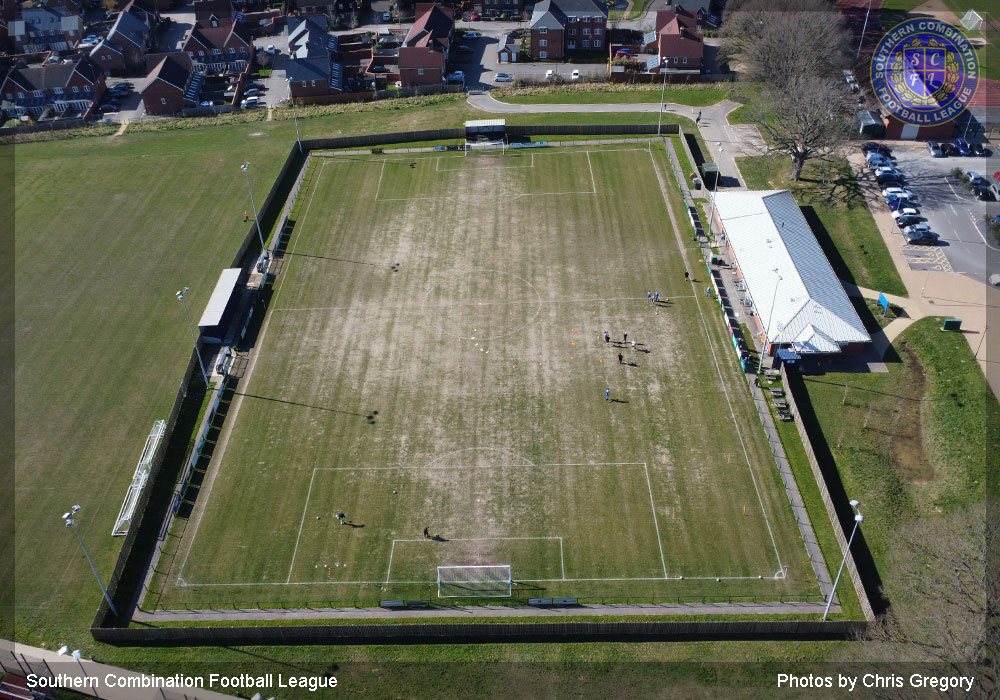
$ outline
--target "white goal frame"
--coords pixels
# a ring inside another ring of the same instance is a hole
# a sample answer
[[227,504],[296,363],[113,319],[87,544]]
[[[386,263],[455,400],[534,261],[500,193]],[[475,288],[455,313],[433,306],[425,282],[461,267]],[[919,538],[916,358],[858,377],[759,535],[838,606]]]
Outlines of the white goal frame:
[[147,439],[138,464],[112,531],[112,536],[123,536],[127,534],[133,518],[140,494],[148,479],[154,456],[165,432],[166,422],[162,419],[156,421]]
[[[512,597],[512,582],[510,565],[454,565],[437,567],[438,598],[478,597]],[[452,577],[449,572],[468,572],[467,576]],[[500,574],[497,576],[489,576],[491,571]],[[477,590],[476,586],[483,586]]]

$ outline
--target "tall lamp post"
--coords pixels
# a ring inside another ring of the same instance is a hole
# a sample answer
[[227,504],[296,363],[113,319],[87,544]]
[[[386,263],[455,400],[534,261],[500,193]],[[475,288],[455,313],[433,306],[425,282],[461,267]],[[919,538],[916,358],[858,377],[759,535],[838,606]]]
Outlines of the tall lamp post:
[[185,293],[189,291],[189,287],[185,287],[176,293],[177,299],[182,302],[194,346],[195,352],[198,359],[200,368],[202,373],[206,388],[207,389],[209,385],[209,380],[198,346],[197,341],[186,302]]
[[249,167],[251,163],[248,161],[241,166],[241,169],[246,175],[250,197],[252,207],[262,251],[262,256],[266,256],[267,252],[263,237],[258,214],[255,205],[253,195],[252,186],[249,174]]
[[778,287],[783,278],[778,273],[778,267],[773,270],[777,276],[777,279],[772,297],[772,300],[767,327],[763,344],[759,354],[759,361],[757,370],[757,374],[760,374],[762,367],[763,357],[766,351],[769,339],[769,334],[774,311],[774,306]]
[[857,53],[856,58],[859,58],[864,40],[872,4],[871,0],[869,0],[868,9],[867,9],[858,49]]
[[297,114],[294,99],[292,95],[290,87],[291,83],[291,79],[286,77],[286,82],[288,89],[288,94],[293,110],[293,114],[296,130],[298,148],[301,155],[302,149],[301,138],[297,118]]
[[851,499],[850,504],[855,513],[854,519],[855,523],[848,541],[840,567],[829,594],[822,620],[826,621],[838,583],[848,555],[850,551],[852,541],[861,522],[865,519],[858,509],[859,501]]
[[80,505],[73,505],[70,511],[63,514],[62,517],[65,522],[66,527],[71,527],[76,535],[103,593],[103,595],[109,606],[113,614],[117,617],[118,615],[117,611],[100,576],[92,559],[76,526],[74,516],[80,509]]

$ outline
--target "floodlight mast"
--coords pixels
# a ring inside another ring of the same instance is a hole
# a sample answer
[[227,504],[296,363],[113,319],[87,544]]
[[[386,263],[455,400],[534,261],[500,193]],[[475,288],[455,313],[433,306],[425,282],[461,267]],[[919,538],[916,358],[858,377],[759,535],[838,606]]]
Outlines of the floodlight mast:
[[200,352],[188,309],[186,302],[185,293],[189,291],[189,287],[185,286],[184,288],[176,293],[177,299],[182,302],[194,346],[195,351],[207,390],[209,386],[209,379]]
[[859,501],[852,499],[849,503],[855,512],[854,519],[855,523],[845,549],[843,558],[829,594],[822,620],[826,621],[838,583],[848,555],[850,550],[853,539],[861,522],[865,519],[858,509]]
[[262,255],[267,255],[267,250],[264,241],[260,224],[258,212],[256,208],[253,196],[252,185],[249,173],[249,166],[252,164],[248,161],[241,166],[241,170],[245,173],[247,180],[250,198],[262,251]]
[[65,523],[66,527],[72,528],[82,548],[102,591],[103,595],[113,614],[117,617],[118,613],[92,559],[76,526],[74,515],[82,508],[78,505],[73,505],[70,511],[63,514],[62,517]]

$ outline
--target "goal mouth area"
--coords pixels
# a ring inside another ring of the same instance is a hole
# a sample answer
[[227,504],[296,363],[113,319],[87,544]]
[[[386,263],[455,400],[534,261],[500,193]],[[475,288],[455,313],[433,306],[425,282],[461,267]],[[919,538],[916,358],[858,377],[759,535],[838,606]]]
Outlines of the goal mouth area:
[[512,583],[510,565],[470,565],[466,566],[437,566],[438,598],[481,597],[511,597]]

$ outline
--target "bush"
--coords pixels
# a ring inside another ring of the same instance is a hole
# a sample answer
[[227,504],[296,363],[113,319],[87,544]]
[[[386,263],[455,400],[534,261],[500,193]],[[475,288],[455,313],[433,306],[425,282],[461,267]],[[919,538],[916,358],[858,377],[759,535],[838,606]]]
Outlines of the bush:
[[968,178],[960,167],[954,167],[951,172],[952,177],[964,183],[968,183]]

